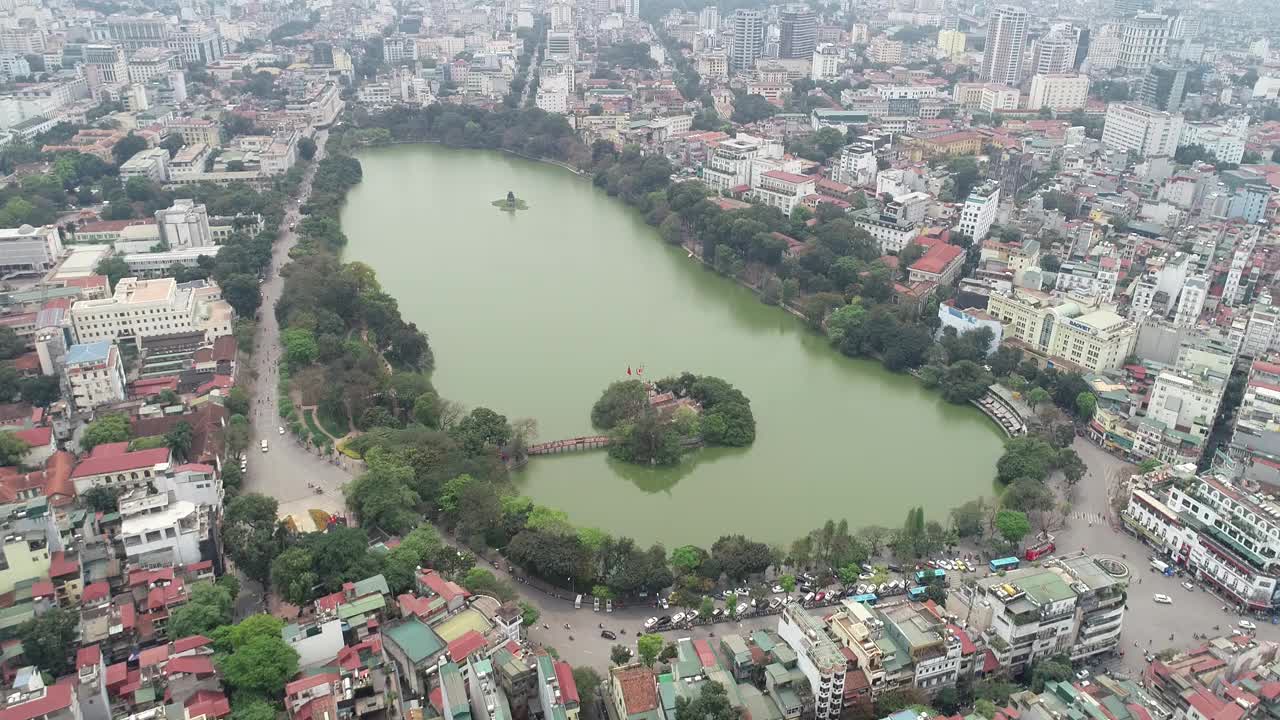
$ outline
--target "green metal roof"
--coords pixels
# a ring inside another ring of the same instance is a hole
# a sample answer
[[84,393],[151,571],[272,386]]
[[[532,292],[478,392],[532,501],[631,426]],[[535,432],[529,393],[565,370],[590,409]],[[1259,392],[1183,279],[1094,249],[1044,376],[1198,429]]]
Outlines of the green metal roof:
[[445,648],[445,644],[433,630],[415,617],[387,628],[383,631],[394,643],[402,649],[412,662],[419,663],[432,658],[442,652]]
[[340,604],[337,609],[337,614],[340,619],[347,620],[357,616],[372,614],[386,608],[386,599],[384,595],[376,594],[367,595],[349,603]]

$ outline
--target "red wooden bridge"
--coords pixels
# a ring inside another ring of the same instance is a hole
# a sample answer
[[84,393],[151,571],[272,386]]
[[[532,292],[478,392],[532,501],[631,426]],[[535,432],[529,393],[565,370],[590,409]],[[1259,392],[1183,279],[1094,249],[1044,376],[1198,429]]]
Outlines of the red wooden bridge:
[[531,456],[536,455],[553,454],[586,450],[592,450],[606,447],[609,443],[609,437],[602,435],[596,436],[585,436],[559,440],[532,445],[527,448],[527,454]]

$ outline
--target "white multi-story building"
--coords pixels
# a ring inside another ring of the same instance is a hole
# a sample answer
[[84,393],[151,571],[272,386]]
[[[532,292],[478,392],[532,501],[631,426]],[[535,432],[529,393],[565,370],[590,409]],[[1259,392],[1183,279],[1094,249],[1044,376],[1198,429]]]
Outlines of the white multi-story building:
[[172,249],[178,249],[208,247],[214,244],[212,239],[206,207],[202,204],[196,204],[192,199],[175,199],[172,207],[156,211],[155,216],[161,240]]
[[1243,301],[1245,293],[1243,281],[1246,268],[1250,267],[1252,257],[1258,236],[1259,228],[1249,228],[1242,232],[1235,234],[1235,244],[1222,295],[1222,303],[1229,306],[1234,306]]
[[1119,278],[1118,272],[1105,269],[1095,264],[1067,262],[1062,263],[1056,275],[1054,289],[1063,293],[1073,293],[1079,295],[1095,297],[1104,302],[1110,302],[1113,298]]
[[837,644],[830,639],[823,622],[809,614],[808,610],[797,604],[785,605],[778,623],[778,634],[795,652],[797,666],[808,680],[814,701],[814,717],[818,720],[835,720],[840,716],[843,706],[846,661]]
[[76,337],[80,343],[130,339],[140,344],[142,338],[200,331],[210,340],[231,333],[232,309],[221,297],[221,292],[217,285],[203,281],[179,284],[172,278],[149,280],[125,278],[119,281],[111,298],[79,301],[72,305],[71,317]]
[[1184,122],[1178,142],[1179,147],[1197,145],[1212,154],[1220,162],[1239,164],[1243,157],[1246,144],[1246,132],[1238,125],[1230,125],[1218,123]]
[[874,147],[867,143],[853,143],[843,148],[837,163],[832,170],[832,180],[856,187],[869,187],[875,184],[878,171],[878,164]]
[[1170,20],[1167,16],[1149,13],[1144,13],[1125,20],[1120,27],[1120,48],[1119,65],[1122,69],[1133,72],[1143,72],[1167,56],[1170,30]]
[[1207,369],[1192,369],[1187,371],[1175,370],[1166,370],[1159,372],[1144,416],[1162,422],[1167,427],[1199,437],[1202,441],[1206,440],[1216,419],[1226,385],[1226,378]]
[[384,59],[389,64],[395,64],[407,61],[415,61],[419,59],[417,37],[401,33],[395,33],[382,38]]
[[119,538],[129,562],[145,565],[186,565],[199,562],[204,559],[200,549],[202,541],[209,539],[210,528],[205,515],[193,502],[185,500],[170,500],[168,493],[146,494],[137,493],[121,498],[119,504],[121,523]]
[[76,411],[87,412],[102,405],[125,401],[126,380],[121,356],[113,341],[101,341],[93,343],[74,345],[69,348],[63,360],[63,375],[70,392],[70,398]]
[[1202,276],[1187,278],[1179,295],[1174,317],[1174,324],[1186,328],[1194,327],[1197,323],[1207,298],[1209,284],[1207,279]]
[[1007,110],[1015,110],[1019,108],[1020,96],[1019,91],[1015,88],[992,83],[984,84],[979,92],[978,107],[983,111],[989,113],[995,113]]
[[574,62],[577,58],[577,46],[575,33],[571,30],[548,30],[546,40],[545,59],[563,62]]
[[729,54],[731,70],[748,70],[753,68],[756,60],[764,55],[766,24],[764,12],[757,10],[739,8],[732,17],[733,39]]
[[119,169],[119,177],[125,181],[134,177],[139,177],[159,184],[165,182],[168,178],[169,153],[165,148],[148,148],[136,153],[121,165]]
[[166,45],[180,54],[184,62],[188,64],[209,64],[221,59],[224,53],[222,39],[215,27],[208,26],[202,24],[182,25],[173,34]]
[[1069,361],[1094,372],[1119,369],[1130,354],[1136,342],[1136,325],[1108,309],[1095,311],[1069,319],[1054,326],[1049,346],[1049,354]]
[[535,100],[537,106],[547,112],[557,114],[568,114],[570,107],[570,99],[574,96],[575,82],[574,67],[572,63],[563,63],[552,61],[545,61],[539,71],[539,84]]
[[1078,661],[1115,651],[1119,646],[1125,607],[1125,591],[1128,575],[1119,564],[1112,566],[1105,560],[1082,554],[1049,559],[1042,567],[1027,567],[979,580],[973,585],[962,585],[948,593],[947,612],[966,620],[969,633],[980,632],[1002,667],[1009,672],[1018,672],[1042,659],[1061,654]]
[[1121,518],[1128,527],[1143,537],[1174,564],[1186,570],[1243,609],[1268,612],[1280,606],[1280,560],[1280,505],[1263,495],[1247,492],[1212,475],[1202,475],[1183,485],[1174,483],[1157,490],[1149,491],[1135,487]]
[[185,146],[204,144],[211,148],[221,147],[221,137],[219,125],[212,121],[201,118],[188,117],[171,120],[167,126],[169,133],[176,132],[181,135]]
[[1070,24],[1060,24],[1052,27],[1049,32],[1035,40],[1032,45],[1032,63],[1028,73],[1032,74],[1055,75],[1069,73],[1073,70],[1077,46],[1076,32]]
[[945,57],[954,58],[961,56],[965,53],[967,37],[964,33],[958,30],[951,30],[943,29],[938,34],[937,48]]
[[839,77],[839,68],[841,60],[841,55],[837,46],[829,43],[822,43],[813,51],[812,59],[811,78],[816,81],[830,80]]
[[1182,114],[1173,114],[1138,105],[1114,103],[1108,106],[1102,137],[1103,144],[1114,149],[1131,152],[1140,157],[1159,156],[1172,156],[1176,150],[1183,123]]
[[779,208],[785,216],[789,216],[797,204],[804,198],[815,193],[816,178],[775,170],[762,173],[752,191],[754,197],[764,204]]
[[6,273],[25,272],[44,272],[55,266],[63,254],[63,246],[60,233],[56,226],[33,227],[29,225],[24,225],[18,228],[0,229],[0,270]]
[[991,181],[981,186],[972,189],[961,211],[959,223],[957,227],[958,231],[970,237],[974,243],[979,243],[985,239],[991,227],[994,223],[999,203],[1000,192],[998,184]]
[[1049,108],[1056,111],[1069,111],[1084,108],[1087,101],[1090,82],[1088,76],[1076,74],[1037,74],[1032,78],[1028,102],[1028,109]]
[[129,83],[146,83],[157,77],[167,77],[171,72],[183,69],[177,51],[162,48],[148,47],[135,51],[128,61],[127,70]]
[[712,153],[702,171],[702,180],[708,187],[717,192],[744,185],[749,187],[755,185],[756,161],[782,157],[781,147],[777,144],[744,135],[740,133],[737,137],[720,142]]
[[988,14],[987,34],[982,62],[979,72],[980,79],[985,82],[1007,85],[1016,85],[1020,79],[1022,63],[1026,41],[1028,15],[1025,8],[1009,5],[997,5]]

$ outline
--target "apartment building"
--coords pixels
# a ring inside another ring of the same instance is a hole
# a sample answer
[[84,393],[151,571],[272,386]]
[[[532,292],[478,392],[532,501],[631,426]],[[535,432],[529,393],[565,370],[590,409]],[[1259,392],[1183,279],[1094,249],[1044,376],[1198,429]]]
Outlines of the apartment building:
[[112,298],[79,301],[72,305],[71,317],[76,336],[81,343],[103,340],[133,340],[140,345],[143,338],[203,331],[208,341],[231,333],[232,312],[230,307],[221,297],[221,292],[217,285],[207,281],[179,284],[172,278],[148,280],[125,278],[118,283]]
[[875,181],[878,171],[878,165],[874,147],[868,143],[853,143],[843,148],[838,160],[832,169],[832,180],[856,187],[870,187],[875,185]]
[[1121,24],[1120,33],[1119,66],[1126,71],[1135,72],[1143,72],[1167,56],[1170,31],[1170,17],[1151,13],[1143,13],[1127,19]]
[[1049,348],[1050,355],[1067,360],[1079,366],[1095,372],[1120,368],[1131,353],[1136,341],[1136,328],[1133,323],[1111,311],[1101,309],[1072,318],[1055,325]]
[[138,493],[131,496],[122,496],[119,501],[119,509],[122,519],[120,538],[129,561],[145,567],[175,566],[193,564],[203,560],[201,545],[210,538],[209,516],[194,503],[186,500],[171,500],[168,493]]
[[1174,114],[1139,105],[1113,102],[1107,109],[1102,138],[1103,145],[1113,149],[1131,152],[1140,157],[1159,156],[1172,156],[1176,150],[1183,123],[1182,114]]
[[1048,108],[1055,111],[1066,112],[1084,108],[1087,101],[1090,82],[1088,76],[1076,74],[1037,74],[1032,78],[1027,105],[1028,109]]
[[813,715],[817,720],[835,720],[840,716],[843,706],[846,660],[838,645],[829,638],[824,622],[797,603],[784,606],[778,622],[778,634],[796,654],[797,666],[808,681],[814,704]]
[[1063,653],[1076,662],[1118,649],[1123,621],[1128,570],[1104,560],[1081,553],[1052,559],[1040,567],[1028,567],[1010,571],[1001,576],[991,576],[951,590],[945,606],[949,612],[964,620],[969,631],[981,633],[1004,670],[1015,673],[1043,658]]
[[155,216],[161,240],[172,249],[184,249],[210,247],[213,243],[206,206],[195,202],[191,199],[175,199],[172,207],[156,211]]
[[1184,370],[1164,370],[1157,375],[1145,415],[1179,431],[1184,432],[1206,441],[1216,419],[1229,377],[1204,367]]
[[200,118],[187,117],[170,121],[167,126],[169,132],[176,132],[182,136],[185,146],[191,146],[199,144],[203,144],[211,148],[221,147],[221,135],[219,125],[212,121]]
[[70,398],[76,411],[86,412],[102,405],[119,402],[126,399],[126,382],[123,363],[119,352],[114,342],[108,340],[70,346],[63,359],[62,377],[70,391]]

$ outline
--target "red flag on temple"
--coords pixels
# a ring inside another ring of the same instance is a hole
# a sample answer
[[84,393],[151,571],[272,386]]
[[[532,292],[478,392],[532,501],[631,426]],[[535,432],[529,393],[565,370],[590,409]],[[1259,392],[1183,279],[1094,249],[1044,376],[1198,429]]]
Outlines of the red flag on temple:
[[630,366],[628,366],[627,373],[628,375],[632,375],[632,370]]

